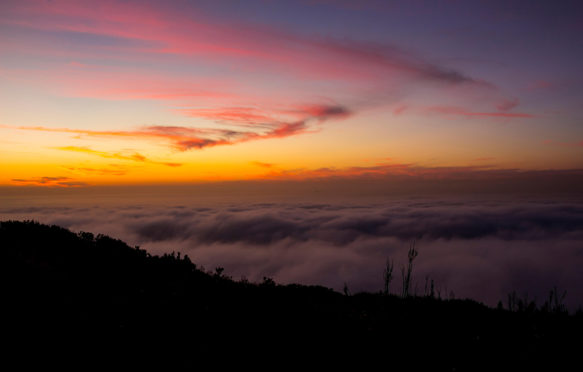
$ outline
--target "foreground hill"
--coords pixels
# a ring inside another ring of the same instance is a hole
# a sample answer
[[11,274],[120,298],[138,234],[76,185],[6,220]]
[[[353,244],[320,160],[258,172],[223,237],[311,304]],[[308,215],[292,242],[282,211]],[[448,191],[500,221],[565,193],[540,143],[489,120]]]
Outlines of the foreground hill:
[[443,300],[426,297],[403,298],[366,293],[347,296],[319,286],[279,285],[268,279],[261,283],[237,282],[223,275],[221,268],[212,273],[201,270],[186,256],[174,255],[154,256],[110,237],[88,233],[74,233],[62,228],[30,222],[5,221],[0,223],[0,269],[2,273],[3,338],[10,344],[3,352],[23,365],[73,364],[110,366],[114,362],[136,367],[198,367],[201,362],[255,364],[277,356],[279,363],[274,369],[289,363],[301,363],[313,358],[328,364],[355,362],[366,364],[381,361],[386,368],[429,367],[433,370],[486,370],[555,368],[575,360],[582,347],[583,318],[562,312],[534,311],[513,312],[490,308],[470,300]]

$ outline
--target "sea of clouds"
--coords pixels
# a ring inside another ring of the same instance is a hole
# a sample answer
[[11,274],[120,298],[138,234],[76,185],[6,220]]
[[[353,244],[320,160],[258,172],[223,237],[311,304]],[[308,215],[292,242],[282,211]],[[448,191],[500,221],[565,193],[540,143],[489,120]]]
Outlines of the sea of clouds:
[[257,282],[268,276],[281,283],[319,284],[341,290],[345,283],[351,292],[381,290],[383,286],[383,269],[388,258],[396,264],[391,291],[399,292],[401,284],[400,269],[406,262],[408,248],[415,241],[419,254],[414,263],[413,275],[418,294],[424,293],[426,278],[433,278],[442,296],[469,297],[493,306],[514,290],[521,297],[536,298],[539,304],[545,299],[553,286],[567,291],[566,303],[573,309],[583,302],[583,203],[565,200],[475,200],[451,199],[411,199],[357,203],[239,202],[217,204],[192,201],[186,204],[145,203],[91,204],[66,206],[58,205],[0,207],[0,220],[15,219],[32,219],[45,223],[59,225],[73,230],[103,233],[141,247],[153,254],[160,254],[174,251],[186,254],[198,265],[210,270],[219,266],[235,279],[244,278]]

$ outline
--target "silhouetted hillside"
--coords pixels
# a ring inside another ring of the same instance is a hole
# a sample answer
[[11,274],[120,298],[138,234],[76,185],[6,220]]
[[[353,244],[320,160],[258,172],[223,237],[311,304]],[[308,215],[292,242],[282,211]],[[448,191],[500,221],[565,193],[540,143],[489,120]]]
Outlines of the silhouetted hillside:
[[3,338],[10,344],[3,352],[23,365],[88,365],[144,367],[198,367],[202,362],[246,364],[266,364],[267,357],[280,359],[274,370],[285,365],[307,362],[312,357],[329,365],[356,362],[362,365],[378,361],[387,367],[427,367],[433,370],[483,370],[556,368],[570,361],[577,361],[576,355],[581,349],[582,317],[546,311],[512,312],[490,308],[470,300],[442,300],[426,297],[403,298],[366,293],[347,296],[319,286],[279,285],[268,279],[258,284],[230,280],[220,268],[211,273],[203,272],[186,256],[174,255],[154,256],[110,237],[88,233],[76,234],[60,227],[28,222],[0,222],[0,267],[2,274]]

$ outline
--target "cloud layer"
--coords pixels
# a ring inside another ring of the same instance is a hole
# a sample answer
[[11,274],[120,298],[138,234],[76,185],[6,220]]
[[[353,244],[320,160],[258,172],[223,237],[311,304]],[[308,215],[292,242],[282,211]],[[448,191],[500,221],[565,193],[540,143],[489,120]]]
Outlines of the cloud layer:
[[[259,281],[266,275],[282,282],[295,282],[326,285],[340,290],[345,281],[353,291],[363,290],[378,291],[382,284],[382,267],[387,258],[394,259],[397,267],[405,262],[406,251],[411,241],[417,238],[420,254],[414,272],[418,291],[423,291],[425,277],[434,278],[442,294],[454,291],[457,296],[472,297],[492,305],[512,290],[543,300],[553,285],[567,289],[569,306],[576,307],[583,297],[583,275],[580,268],[583,263],[583,206],[580,202],[562,201],[551,202],[494,200],[482,201],[455,199],[413,199],[375,204],[306,203],[302,204],[272,203],[236,203],[213,206],[198,202],[187,205],[140,205],[124,203],[115,207],[13,207],[0,210],[1,219],[35,219],[79,230],[105,233],[141,246],[154,253],[181,251],[209,269],[224,266],[227,274]],[[393,288],[397,290],[401,280],[396,278]]]

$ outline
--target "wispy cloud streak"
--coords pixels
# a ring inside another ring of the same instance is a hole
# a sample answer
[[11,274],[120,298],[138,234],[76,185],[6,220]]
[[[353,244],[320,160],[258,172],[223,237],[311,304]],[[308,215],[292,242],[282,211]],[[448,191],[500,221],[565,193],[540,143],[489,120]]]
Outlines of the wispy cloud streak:
[[[294,121],[289,121],[289,111],[287,117],[276,118],[264,113],[250,109],[232,108],[217,110],[190,111],[191,115],[209,118],[220,122],[224,120],[231,124],[250,128],[246,130],[241,130],[185,127],[181,126],[149,126],[134,130],[124,131],[107,131],[65,128],[52,128],[40,126],[22,126],[18,127],[2,126],[6,128],[35,131],[75,134],[79,136],[106,137],[121,137],[131,139],[141,138],[158,139],[169,142],[172,147],[181,151],[233,144],[256,140],[288,137],[315,130],[309,126],[313,123],[320,123],[333,118],[344,118],[350,116],[350,111],[340,106],[318,106],[314,105],[299,109],[294,109],[292,116],[297,116]],[[70,147],[59,147],[60,150],[81,152],[108,158],[156,163],[137,153],[129,155],[117,153],[109,153],[82,147],[68,146]],[[159,163],[170,166],[178,166],[178,163]]]
[[153,161],[138,153],[127,155],[120,153],[112,153],[101,151],[91,149],[86,147],[70,146],[66,146],[64,147],[57,147],[54,149],[65,151],[83,153],[111,159],[126,160],[138,162],[144,162],[146,163],[163,165],[171,167],[177,167],[183,165],[179,163],[165,162],[161,162]]
[[45,176],[45,177],[32,178],[28,179],[19,179],[17,178],[11,180],[16,184],[29,185],[39,186],[60,187],[75,187],[86,186],[88,183],[76,181],[69,177],[49,177]]
[[90,2],[55,1],[50,3],[23,1],[12,5],[8,10],[10,17],[5,17],[3,22],[35,29],[113,37],[135,41],[134,46],[126,43],[126,47],[132,47],[141,53],[181,55],[205,57],[215,61],[218,57],[250,62],[290,73],[336,79],[369,79],[388,74],[405,74],[415,78],[449,84],[470,84],[483,85],[488,84],[470,77],[459,71],[432,63],[395,46],[319,37],[308,37],[279,30],[265,25],[225,24],[191,8],[189,15],[158,4],[137,2],[102,1],[97,7]]
[[549,145],[553,145],[563,147],[583,147],[583,140],[581,141],[567,142],[562,142],[551,140],[547,140],[543,141],[543,143]]
[[[470,111],[464,108],[455,106],[432,106],[425,109],[425,112],[431,114],[438,114],[448,116],[476,117],[482,117],[505,118],[511,119],[522,118],[534,118],[535,115],[524,113],[500,112],[480,112]],[[511,108],[508,105],[501,107],[507,110]]]

